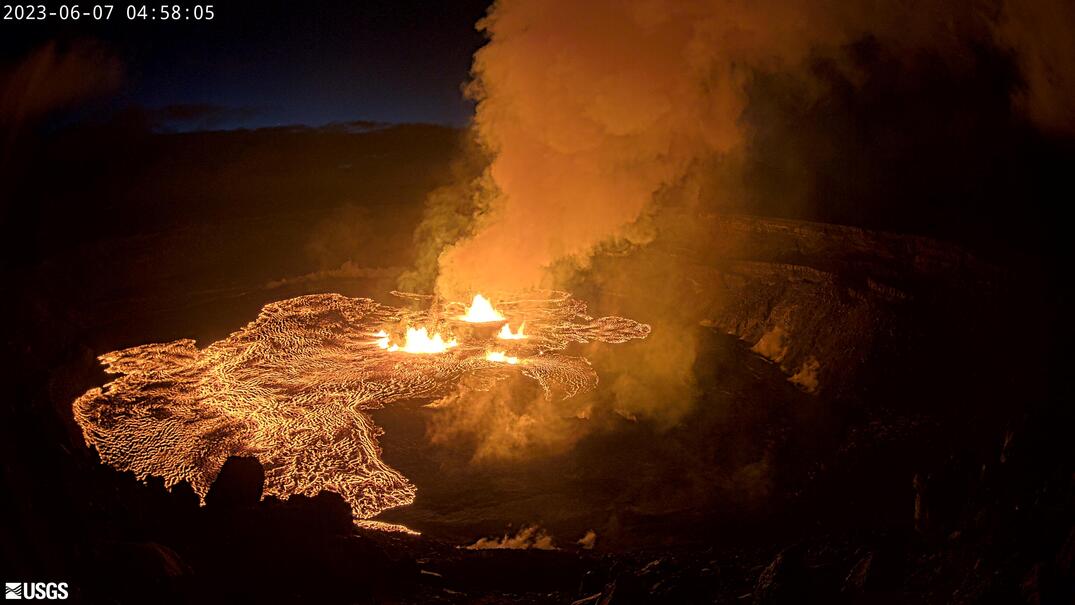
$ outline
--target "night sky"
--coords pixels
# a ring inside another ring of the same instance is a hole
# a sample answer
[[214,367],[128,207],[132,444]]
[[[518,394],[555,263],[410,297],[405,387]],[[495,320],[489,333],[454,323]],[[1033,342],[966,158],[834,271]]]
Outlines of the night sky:
[[169,130],[231,129],[299,124],[314,126],[338,122],[365,121],[397,123],[412,122],[463,125],[474,110],[460,90],[467,77],[472,54],[483,43],[482,35],[473,27],[485,10],[489,0],[426,1],[416,0],[334,1],[311,3],[278,1],[215,3],[215,18],[208,22],[128,21],[124,14],[127,4],[117,4],[111,21],[102,25],[85,18],[75,23],[2,21],[4,43],[0,47],[0,66],[11,67],[51,40],[61,48],[74,43],[92,43],[117,56],[122,67],[122,82],[116,94],[80,110],[106,114],[135,107],[155,117],[158,128]]

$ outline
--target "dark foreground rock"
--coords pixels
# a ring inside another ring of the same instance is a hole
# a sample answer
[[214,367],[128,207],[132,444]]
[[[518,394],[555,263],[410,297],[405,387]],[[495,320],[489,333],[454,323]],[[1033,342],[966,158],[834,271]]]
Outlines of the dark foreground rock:
[[267,602],[373,602],[385,595],[406,595],[414,586],[419,572],[413,560],[399,552],[389,555],[376,541],[355,531],[349,506],[338,493],[323,492],[312,497],[297,495],[282,501],[274,497],[261,498],[264,473],[256,458],[229,457],[206,497],[206,506],[200,506],[188,484],[180,483],[166,492],[158,479],[141,484],[129,478],[122,485],[122,499],[140,512],[126,527],[111,530],[134,541],[93,540],[76,581],[76,597],[88,602],[171,603],[198,601],[225,602],[260,600]]
[[205,497],[206,505],[213,511],[237,510],[256,506],[262,498],[265,478],[264,469],[255,457],[236,457],[232,456],[227,459]]

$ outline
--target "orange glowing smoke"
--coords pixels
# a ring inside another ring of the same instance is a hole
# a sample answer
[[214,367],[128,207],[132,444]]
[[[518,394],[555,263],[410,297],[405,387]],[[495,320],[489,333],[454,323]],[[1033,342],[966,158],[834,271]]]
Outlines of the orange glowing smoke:
[[[650,327],[621,317],[588,317],[585,304],[559,292],[542,299],[500,300],[502,313],[477,296],[466,316],[527,317],[528,338],[514,342],[512,352],[488,350],[488,342],[455,341],[425,328],[408,328],[403,344],[393,343],[385,326],[440,326],[445,318],[433,310],[409,310],[334,294],[304,296],[265,305],[255,322],[200,350],[192,339],[140,346],[105,354],[99,358],[114,379],[102,388],[93,388],[74,401],[73,412],[88,445],[95,447],[103,462],[140,477],[162,476],[167,486],[186,480],[203,497],[228,455],[255,455],[266,469],[266,494],[284,498],[297,493],[312,496],[325,489],[342,494],[358,520],[368,519],[386,509],[412,503],[416,489],[405,477],[384,462],[376,438],[380,431],[367,412],[401,400],[438,398],[453,392],[470,376],[503,372],[508,368],[538,382],[548,396],[568,397],[597,386],[597,375],[585,359],[560,353],[569,343],[602,342],[616,343],[648,336]],[[401,297],[432,304],[430,297],[397,293]]]
[[494,308],[488,299],[487,299],[479,293],[475,295],[470,306],[467,307],[465,314],[458,317],[459,320],[472,323],[485,323],[506,320],[505,316]]

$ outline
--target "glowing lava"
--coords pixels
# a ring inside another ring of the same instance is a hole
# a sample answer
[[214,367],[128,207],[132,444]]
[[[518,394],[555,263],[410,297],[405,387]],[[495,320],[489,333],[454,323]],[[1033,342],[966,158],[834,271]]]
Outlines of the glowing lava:
[[[143,345],[104,354],[99,359],[113,378],[104,386],[88,390],[73,403],[72,411],[87,444],[95,448],[103,462],[140,477],[162,476],[167,487],[185,480],[200,497],[205,495],[225,460],[232,455],[255,456],[265,468],[265,493],[280,498],[329,490],[341,494],[361,523],[386,528],[369,520],[383,510],[413,502],[417,488],[404,476],[383,461],[377,439],[381,433],[369,413],[398,401],[445,398],[485,372],[502,372],[505,363],[539,384],[548,398],[564,398],[597,388],[598,375],[586,359],[562,353],[571,343],[619,343],[647,337],[651,327],[622,317],[590,317],[583,302],[561,292],[499,302],[507,312],[527,317],[527,339],[513,341],[512,351],[491,351],[481,342],[457,342],[450,334],[431,334],[428,328],[409,328],[402,342],[393,343],[384,326],[438,326],[443,319],[431,296],[394,293],[404,299],[431,303],[423,309],[400,308],[334,294],[311,295],[269,303],[253,321],[224,338],[200,348],[190,339]],[[501,317],[484,298],[476,297],[468,316]],[[451,349],[453,354],[404,356],[403,352],[434,353]]]
[[455,339],[445,341],[440,333],[436,333],[431,337],[426,327],[421,328],[408,328],[403,346],[391,343],[389,334],[382,330],[373,335],[377,337],[376,344],[381,348],[393,352],[400,351],[415,354],[433,354],[442,353],[459,345]]
[[483,323],[499,321],[503,321],[507,318],[494,308],[488,299],[487,299],[479,293],[475,295],[470,306],[468,306],[465,314],[458,317],[459,320],[472,323]]
[[497,336],[497,338],[505,340],[518,340],[527,338],[524,332],[525,325],[525,321],[523,321],[516,332],[512,332],[509,324],[505,324],[501,329]]
[[519,357],[509,356],[504,351],[489,351],[484,358],[488,361],[514,365],[519,363]]

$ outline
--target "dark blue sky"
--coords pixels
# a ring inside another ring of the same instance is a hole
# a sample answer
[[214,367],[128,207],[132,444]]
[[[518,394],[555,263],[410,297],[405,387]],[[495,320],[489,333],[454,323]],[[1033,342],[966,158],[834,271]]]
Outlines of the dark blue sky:
[[467,77],[472,55],[483,41],[473,24],[483,15],[489,0],[464,0],[453,2],[400,0],[304,2],[262,1],[214,3],[215,20],[207,22],[128,21],[123,13],[127,4],[117,4],[111,21],[103,26],[82,19],[77,23],[4,23],[0,46],[0,59],[8,65],[48,41],[98,40],[122,59],[125,77],[119,93],[107,103],[111,108],[141,107],[165,116],[163,127],[180,129],[255,127],[294,124],[314,125],[359,120],[382,122],[424,122],[463,125],[473,110],[459,89]]

